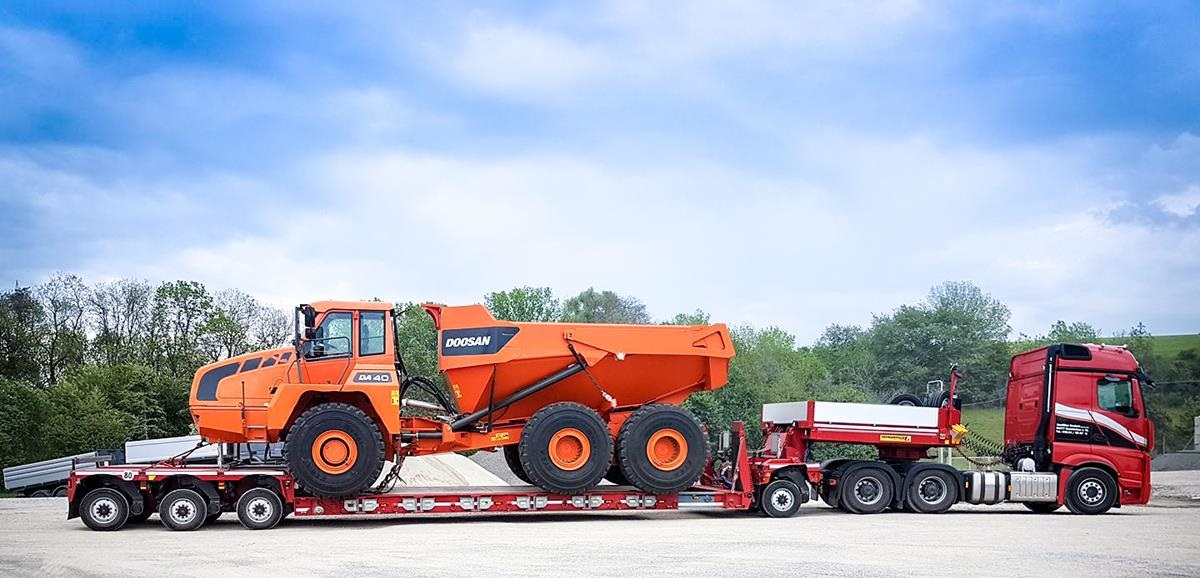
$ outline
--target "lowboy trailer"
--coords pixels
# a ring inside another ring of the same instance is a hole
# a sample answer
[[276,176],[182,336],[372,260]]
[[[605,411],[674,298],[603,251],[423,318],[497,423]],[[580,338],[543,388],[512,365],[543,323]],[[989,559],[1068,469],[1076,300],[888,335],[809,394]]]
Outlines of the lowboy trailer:
[[[749,450],[743,424],[735,421],[718,457],[709,460],[697,484],[683,491],[656,493],[622,485],[602,485],[571,494],[555,493],[533,486],[405,488],[401,491],[324,498],[305,491],[285,465],[197,465],[168,462],[147,466],[107,466],[74,470],[68,484],[69,518],[79,517],[93,530],[115,530],[158,513],[163,524],[174,530],[194,530],[225,512],[236,512],[241,523],[252,530],[274,527],[283,517],[356,516],[570,511],[665,510],[703,508],[760,512],[773,517],[789,517],[814,496],[842,511],[865,515],[898,508],[920,513],[942,513],[960,501],[975,504],[1021,503],[1034,512],[1050,513],[1065,505],[1076,514],[1099,514],[1117,506],[1147,503],[1150,496],[1149,457],[1154,431],[1144,412],[1141,385],[1149,381],[1126,349],[1109,346],[1053,345],[1017,355],[1011,361],[1002,462],[1010,471],[961,471],[949,465],[922,461],[932,448],[956,448],[968,440],[956,393],[958,372],[951,373],[949,390],[936,407],[808,401],[763,405],[761,427],[765,438],[761,448]],[[818,443],[873,445],[880,452],[878,460],[833,460],[818,464],[812,458],[812,446]]]

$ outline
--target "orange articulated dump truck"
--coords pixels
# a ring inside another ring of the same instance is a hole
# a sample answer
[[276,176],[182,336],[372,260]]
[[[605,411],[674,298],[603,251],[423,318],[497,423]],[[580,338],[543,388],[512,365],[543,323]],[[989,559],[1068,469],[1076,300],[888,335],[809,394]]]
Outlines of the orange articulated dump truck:
[[[519,478],[550,491],[569,495],[585,492],[605,478],[663,495],[686,489],[699,478],[708,460],[707,439],[698,420],[680,405],[691,393],[723,387],[734,350],[725,325],[671,326],[509,322],[497,320],[482,306],[424,306],[438,329],[439,369],[445,374],[449,392],[429,380],[407,375],[396,339],[393,306],[385,303],[325,301],[297,307],[295,347],[252,353],[210,364],[197,371],[190,394],[190,411],[201,435],[210,443],[284,442],[286,464],[300,487],[316,496],[337,497],[361,494],[380,476],[386,459],[477,449],[503,448],[508,464]],[[434,402],[408,397],[417,390]]]

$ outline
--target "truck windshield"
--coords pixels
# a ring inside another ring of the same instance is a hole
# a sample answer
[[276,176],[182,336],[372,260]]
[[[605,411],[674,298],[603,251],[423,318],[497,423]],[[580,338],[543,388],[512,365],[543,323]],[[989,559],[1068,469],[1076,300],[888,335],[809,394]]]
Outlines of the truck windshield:
[[350,355],[352,328],[351,314],[347,312],[331,312],[325,316],[320,325],[316,330],[316,334],[310,345],[307,355],[308,358]]

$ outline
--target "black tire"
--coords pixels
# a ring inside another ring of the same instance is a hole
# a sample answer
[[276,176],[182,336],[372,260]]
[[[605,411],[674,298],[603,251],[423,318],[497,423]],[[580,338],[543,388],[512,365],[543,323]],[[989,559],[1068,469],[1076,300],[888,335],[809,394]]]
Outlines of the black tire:
[[1117,495],[1117,485],[1115,479],[1107,471],[1094,467],[1085,467],[1073,472],[1068,480],[1067,491],[1064,501],[1070,511],[1077,514],[1093,515],[1105,513],[1116,503]]
[[912,394],[904,393],[896,396],[888,403],[894,405],[915,406],[920,406],[924,405],[923,401],[917,396]]
[[777,518],[791,517],[796,514],[802,502],[799,487],[790,480],[782,479],[777,479],[768,484],[762,491],[758,505],[767,516]]
[[[377,424],[361,409],[345,403],[325,403],[314,406],[302,413],[287,433],[284,450],[287,463],[298,484],[308,492],[317,496],[334,498],[360,494],[377,480],[382,471],[385,459],[383,439]],[[324,449],[328,449],[330,455],[320,465],[314,460],[314,448],[321,456],[325,455]]]
[[[595,411],[579,403],[562,402],[549,405],[539,410],[526,422],[518,446],[521,466],[533,484],[555,493],[570,495],[581,493],[594,487],[602,480],[612,460],[612,441],[607,425]],[[560,467],[562,457],[557,465],[551,455],[551,442],[562,443],[564,452],[573,445],[578,451],[578,462],[569,463],[570,468]],[[565,430],[575,430],[584,437],[580,438],[574,434]],[[584,440],[587,444],[586,450],[581,446]],[[561,432],[564,436],[556,438]]]
[[120,529],[128,522],[130,509],[129,501],[126,495],[118,490],[106,487],[92,490],[86,494],[80,503],[79,510],[81,519],[88,528],[98,531],[114,531]]
[[29,497],[36,498],[42,498],[51,497],[51,494],[49,490],[41,489],[42,490],[37,490],[31,493]]
[[873,514],[882,512],[892,503],[894,492],[894,487],[891,476],[881,468],[875,467],[864,467],[853,470],[839,481],[840,489],[840,497],[839,504],[848,512],[859,514]]
[[915,512],[940,514],[949,510],[957,500],[958,480],[950,472],[940,469],[931,468],[918,471],[908,482],[906,498],[908,508]]
[[521,465],[520,458],[519,448],[518,444],[510,444],[502,448],[503,453],[507,464],[510,469],[515,476],[526,484],[534,485]]
[[159,502],[159,516],[163,525],[169,529],[177,531],[191,531],[200,528],[204,523],[208,514],[206,500],[198,491],[188,488],[180,488],[170,492]]
[[940,392],[931,394],[926,401],[926,406],[939,408],[949,403],[949,398],[950,394],[949,391],[942,391]]
[[65,486],[59,486],[54,489],[51,493],[52,497],[67,497],[68,493],[68,488],[64,485]]
[[1047,514],[1052,513],[1060,509],[1062,505],[1054,502],[1024,502],[1023,505],[1032,512],[1040,514]]
[[[644,491],[657,494],[667,494],[685,490],[697,482],[708,461],[708,446],[701,423],[691,412],[681,407],[661,404],[651,404],[638,409],[622,424],[617,437],[617,457],[623,474],[632,485]],[[649,455],[649,445],[653,436],[665,430],[674,430],[682,440],[674,440],[674,444],[683,446],[677,455],[682,456],[682,462],[670,469],[662,469]]]
[[237,514],[239,522],[249,530],[261,530],[273,528],[284,518],[284,506],[281,498],[274,490],[259,487],[248,490],[239,497],[237,504]]
[[618,486],[626,486],[631,485],[630,480],[625,476],[620,467],[619,463],[614,462],[610,466],[604,477],[607,480]]

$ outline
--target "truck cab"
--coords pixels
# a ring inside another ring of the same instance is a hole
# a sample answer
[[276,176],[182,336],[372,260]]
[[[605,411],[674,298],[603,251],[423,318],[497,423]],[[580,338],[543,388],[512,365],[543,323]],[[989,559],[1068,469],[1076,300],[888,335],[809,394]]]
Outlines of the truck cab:
[[[1146,414],[1142,388],[1151,381],[1142,371],[1133,355],[1124,346],[1056,344],[1017,355],[1011,360],[1004,435],[1007,457],[1016,467],[1022,459],[1030,459],[1036,471],[1059,473],[1059,496],[1066,496],[1075,491],[1078,499],[1110,502],[1114,506],[1146,503],[1150,495],[1150,465],[1154,436],[1153,425]],[[1111,477],[1116,487],[1106,487],[1107,480],[1081,488],[1069,487],[1070,472],[1094,467]],[[1116,496],[1103,495],[1111,489]]]

